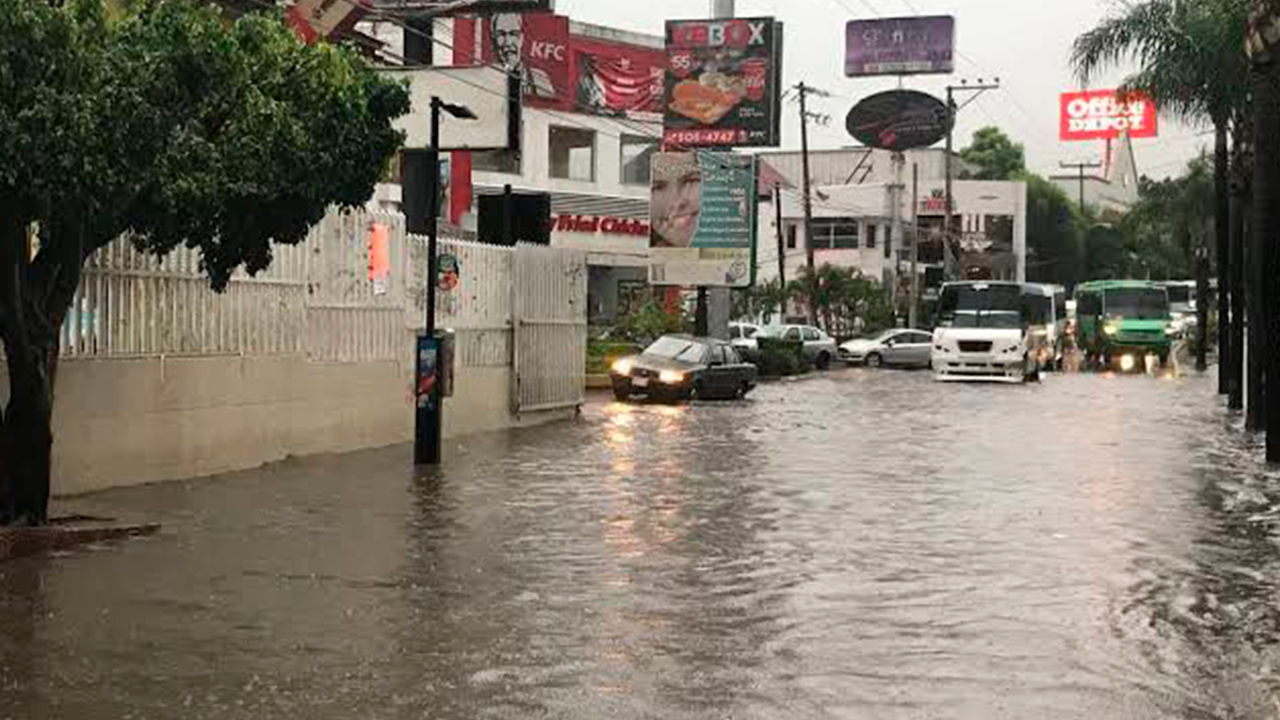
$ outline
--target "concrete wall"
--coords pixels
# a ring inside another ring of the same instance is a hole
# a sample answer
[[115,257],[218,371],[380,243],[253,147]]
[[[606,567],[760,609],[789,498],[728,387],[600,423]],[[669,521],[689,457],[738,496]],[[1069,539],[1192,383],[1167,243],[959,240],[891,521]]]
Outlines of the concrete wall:
[[[192,478],[255,467],[299,455],[353,451],[408,442],[412,438],[411,370],[405,362],[378,362],[339,364],[313,363],[298,355],[254,357],[183,357],[76,360],[62,364],[55,413],[54,494],[67,495],[159,481]],[[461,368],[457,376],[458,396],[446,403],[446,437],[454,437],[564,418],[573,411],[515,418],[510,412],[511,369],[499,368]]]

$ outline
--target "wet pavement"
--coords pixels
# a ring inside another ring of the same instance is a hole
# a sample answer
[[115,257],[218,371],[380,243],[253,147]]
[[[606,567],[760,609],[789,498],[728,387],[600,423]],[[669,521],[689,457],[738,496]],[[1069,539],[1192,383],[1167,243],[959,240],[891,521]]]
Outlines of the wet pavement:
[[592,404],[577,423],[466,440],[441,473],[412,474],[408,448],[286,463],[245,474],[101,494],[70,504],[77,511],[163,522],[156,538],[0,566],[0,718],[544,718],[628,720],[634,718],[1275,718],[1280,711],[1280,477],[1266,474],[1234,418],[1217,409],[1213,380],[1063,376],[1029,387],[935,385],[926,374],[844,370],[810,382],[762,387],[747,403],[677,407]]

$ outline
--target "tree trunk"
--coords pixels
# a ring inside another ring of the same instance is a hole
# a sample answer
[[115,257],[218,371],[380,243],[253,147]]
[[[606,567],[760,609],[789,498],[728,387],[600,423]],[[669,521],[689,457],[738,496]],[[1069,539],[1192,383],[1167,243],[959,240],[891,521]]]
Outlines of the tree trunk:
[[0,434],[0,456],[3,460],[2,477],[4,499],[0,524],[16,523],[38,525],[47,521],[52,442],[51,419],[51,394],[44,356],[32,340],[27,314],[29,300],[24,293],[25,277],[29,262],[22,236],[26,229],[20,217],[7,214],[0,221],[0,337],[3,341],[10,386],[10,397]]
[[1273,391],[1280,374],[1280,287],[1274,280],[1280,273],[1280,248],[1275,245],[1280,236],[1280,93],[1277,85],[1276,68],[1269,63],[1254,74],[1255,149],[1254,206],[1253,230],[1256,245],[1264,249],[1263,313],[1259,320],[1267,329],[1267,351],[1265,355],[1265,380],[1271,388],[1266,397],[1267,453],[1268,462],[1280,462],[1280,392]]
[[1195,340],[1195,364],[1197,372],[1204,373],[1208,370],[1207,352],[1209,329],[1210,286],[1209,281],[1208,238],[1202,236],[1200,243],[1196,249],[1194,261],[1198,302],[1197,309],[1197,326]]
[[1231,289],[1227,269],[1230,254],[1231,220],[1231,204],[1229,174],[1230,157],[1228,139],[1228,122],[1224,119],[1216,119],[1215,124],[1215,170],[1214,174],[1215,196],[1215,210],[1214,231],[1216,239],[1216,275],[1218,283],[1217,303],[1218,311],[1219,394],[1230,394],[1232,381],[1230,370],[1233,365],[1233,352],[1229,330]]
[[[1228,274],[1231,288],[1230,301],[1229,345],[1232,349],[1231,358],[1222,358],[1222,363],[1229,366],[1228,374],[1230,379],[1228,407],[1233,410],[1242,410],[1244,406],[1244,380],[1243,366],[1245,358],[1244,347],[1244,257],[1246,217],[1248,209],[1246,187],[1237,175],[1237,182],[1233,183],[1230,228],[1230,245]],[[1240,172],[1239,165],[1243,156],[1236,154],[1236,173]]]
[[[1245,419],[1246,429],[1253,431],[1266,431],[1266,401],[1265,360],[1267,356],[1267,331],[1263,289],[1267,277],[1265,267],[1266,249],[1261,237],[1254,227],[1252,221],[1259,209],[1255,195],[1250,206],[1251,220],[1246,252],[1247,268],[1246,290],[1247,336],[1247,395]],[[1256,163],[1253,172],[1257,175]]]

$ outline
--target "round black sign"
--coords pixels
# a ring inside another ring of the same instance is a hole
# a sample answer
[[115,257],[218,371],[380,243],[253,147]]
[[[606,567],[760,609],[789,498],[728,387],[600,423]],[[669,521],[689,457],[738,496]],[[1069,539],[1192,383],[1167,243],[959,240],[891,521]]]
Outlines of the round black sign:
[[891,90],[868,97],[856,105],[847,116],[847,130],[851,136],[866,146],[898,152],[931,146],[944,138],[952,126],[953,117],[944,102],[928,94],[910,90]]

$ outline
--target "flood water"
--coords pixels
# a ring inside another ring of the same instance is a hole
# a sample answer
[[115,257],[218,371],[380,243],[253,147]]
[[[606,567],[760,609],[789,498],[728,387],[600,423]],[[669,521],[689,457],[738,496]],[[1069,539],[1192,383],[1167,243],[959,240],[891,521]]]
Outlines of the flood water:
[[1215,399],[1213,380],[1062,376],[1028,387],[935,385],[926,374],[843,370],[809,382],[765,386],[744,403],[668,407],[595,402],[576,423],[462,441],[442,471],[414,475],[406,447],[284,464],[239,475],[107,493],[68,504],[61,509],[165,523],[156,538],[0,566],[0,718],[543,718],[597,720],[724,718],[1275,718],[1280,711],[1280,477],[1265,473],[1257,451]]

